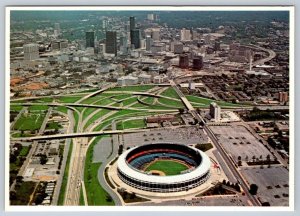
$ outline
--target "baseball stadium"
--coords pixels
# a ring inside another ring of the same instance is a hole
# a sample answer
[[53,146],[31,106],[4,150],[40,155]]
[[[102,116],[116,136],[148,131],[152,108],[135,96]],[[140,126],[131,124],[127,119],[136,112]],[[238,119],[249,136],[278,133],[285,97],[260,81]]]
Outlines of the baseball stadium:
[[208,180],[210,173],[210,169],[211,163],[209,157],[201,151],[195,148],[186,145],[166,143],[159,143],[155,144],[149,144],[132,148],[124,152],[119,158],[117,162],[117,173],[119,178],[125,183],[130,186],[141,190],[153,192],[165,193],[185,191],[199,186]]

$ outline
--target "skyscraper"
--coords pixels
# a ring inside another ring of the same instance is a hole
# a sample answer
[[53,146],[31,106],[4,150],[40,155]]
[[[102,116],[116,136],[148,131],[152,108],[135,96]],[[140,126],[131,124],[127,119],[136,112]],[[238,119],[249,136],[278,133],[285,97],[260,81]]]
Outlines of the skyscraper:
[[114,54],[116,57],[117,53],[117,35],[115,31],[107,31],[106,34],[106,53],[110,54]]
[[181,36],[180,34],[181,38],[181,41],[190,41],[191,39],[191,33],[189,29],[187,29],[183,28],[181,31]]
[[86,47],[95,47],[95,32],[93,31],[90,31],[86,32]]
[[221,117],[221,110],[220,106],[219,106],[214,102],[213,101],[210,105],[210,115],[213,119],[214,117],[215,122],[219,122]]
[[39,48],[38,44],[27,44],[23,46],[24,54],[24,60],[34,60],[39,58]]
[[152,36],[147,35],[149,36],[146,36],[146,50],[149,51],[150,51],[153,41],[151,37]]
[[189,59],[187,54],[181,54],[179,57],[179,67],[182,68],[188,68],[189,66]]
[[135,29],[135,17],[130,17],[130,31]]
[[55,23],[54,26],[54,34],[55,36],[59,36],[61,33],[60,24],[59,23]]
[[134,45],[134,49],[136,49],[140,48],[140,37],[141,39],[140,34],[140,29],[134,29],[130,31],[131,35],[131,44]]
[[203,68],[203,56],[196,56],[195,58],[194,56],[193,63],[193,69],[199,70]]

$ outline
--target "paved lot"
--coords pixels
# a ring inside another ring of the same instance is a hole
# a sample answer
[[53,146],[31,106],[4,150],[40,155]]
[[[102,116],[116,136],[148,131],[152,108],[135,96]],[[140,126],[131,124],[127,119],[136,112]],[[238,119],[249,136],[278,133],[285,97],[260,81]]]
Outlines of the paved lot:
[[245,196],[221,196],[223,197],[217,196],[214,196],[210,197],[195,198],[192,200],[181,200],[165,201],[158,203],[149,202],[140,204],[135,204],[138,206],[187,206],[249,206],[247,199]]
[[273,206],[288,206],[289,197],[285,197],[289,195],[289,173],[287,169],[281,166],[275,166],[268,168],[266,167],[262,169],[260,167],[242,168],[242,173],[250,184],[255,183],[258,187],[258,196],[263,200],[269,202]]
[[187,128],[182,128],[166,129],[160,128],[162,129],[154,129],[150,131],[146,132],[127,134],[122,135],[121,139],[123,144],[124,144],[125,148],[140,145],[148,144],[152,143],[165,142],[174,143],[187,144],[208,143],[208,137],[203,132],[203,130],[197,127],[189,127]]
[[243,126],[233,125],[227,126],[209,126],[215,134],[219,141],[226,150],[228,154],[232,156],[232,158],[238,163],[238,157],[241,155],[242,161],[246,161],[247,156],[249,161],[252,161],[252,157],[254,156],[258,158],[262,157],[263,160],[266,160],[267,155],[272,155],[266,147],[261,143]]
[[110,154],[111,154],[112,150],[112,146],[111,137],[104,137],[94,146],[93,157],[93,162],[102,162],[106,161]]

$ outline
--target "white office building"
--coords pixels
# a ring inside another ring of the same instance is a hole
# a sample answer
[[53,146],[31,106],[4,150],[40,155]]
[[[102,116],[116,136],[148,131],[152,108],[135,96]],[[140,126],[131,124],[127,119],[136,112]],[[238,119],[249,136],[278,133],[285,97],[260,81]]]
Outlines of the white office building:
[[221,116],[221,110],[220,106],[219,106],[214,102],[213,101],[210,105],[210,114],[211,118],[213,118],[215,122],[220,122]]

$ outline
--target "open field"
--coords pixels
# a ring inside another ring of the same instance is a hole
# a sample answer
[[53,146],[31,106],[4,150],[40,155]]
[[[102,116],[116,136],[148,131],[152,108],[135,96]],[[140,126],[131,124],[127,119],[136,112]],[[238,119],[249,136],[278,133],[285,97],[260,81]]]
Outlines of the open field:
[[15,124],[14,127],[15,129],[20,130],[30,130],[32,131],[40,129],[41,126],[43,122],[45,116],[46,115],[42,113],[32,114],[34,113],[31,113],[27,114],[22,114]]
[[117,129],[121,130],[125,129],[136,128],[144,128],[146,126],[145,121],[144,119],[135,119],[131,120],[128,120],[122,121],[117,124]]
[[164,172],[166,176],[174,175],[178,175],[179,174],[183,171],[188,169],[189,168],[185,165],[175,161],[171,160],[157,160],[148,166],[145,171],[157,170],[160,171]]

